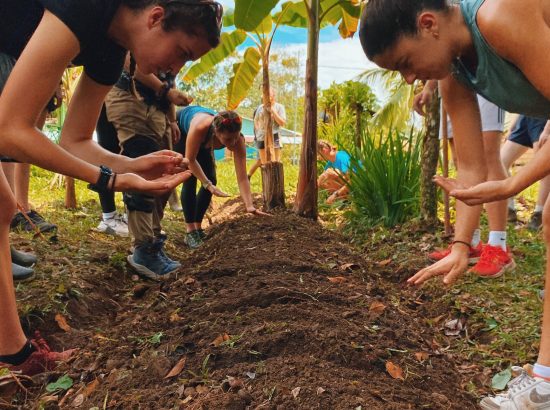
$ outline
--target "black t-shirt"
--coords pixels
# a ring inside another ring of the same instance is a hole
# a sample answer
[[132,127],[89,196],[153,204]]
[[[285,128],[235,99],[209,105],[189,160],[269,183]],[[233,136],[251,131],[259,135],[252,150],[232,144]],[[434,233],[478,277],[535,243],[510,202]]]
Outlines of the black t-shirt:
[[126,50],[107,37],[107,31],[116,11],[121,4],[121,0],[0,0],[0,51],[18,58],[37,27],[46,9],[58,17],[73,32],[80,44],[80,54],[74,59],[73,64],[83,67],[87,75],[100,84],[109,85],[116,83],[122,71]]

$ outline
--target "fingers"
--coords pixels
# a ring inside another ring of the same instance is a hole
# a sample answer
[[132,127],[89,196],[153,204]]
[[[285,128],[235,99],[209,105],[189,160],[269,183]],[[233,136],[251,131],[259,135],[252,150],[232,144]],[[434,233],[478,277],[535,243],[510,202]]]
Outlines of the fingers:
[[407,284],[415,286],[419,286],[428,280],[436,276],[444,274],[438,270],[436,264],[434,264],[423,269],[417,273],[407,280]]

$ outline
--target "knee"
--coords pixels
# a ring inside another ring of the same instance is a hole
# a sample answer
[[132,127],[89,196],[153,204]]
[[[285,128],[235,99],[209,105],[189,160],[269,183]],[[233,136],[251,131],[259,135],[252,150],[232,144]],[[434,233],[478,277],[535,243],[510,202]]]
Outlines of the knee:
[[2,204],[0,208],[0,224],[5,226],[10,224],[15,214],[17,209],[17,205],[15,200],[11,192],[6,192],[5,195],[0,196]]
[[124,193],[124,201],[129,211],[137,211],[141,212],[152,213],[155,203],[155,199],[151,197],[142,194],[136,193]]

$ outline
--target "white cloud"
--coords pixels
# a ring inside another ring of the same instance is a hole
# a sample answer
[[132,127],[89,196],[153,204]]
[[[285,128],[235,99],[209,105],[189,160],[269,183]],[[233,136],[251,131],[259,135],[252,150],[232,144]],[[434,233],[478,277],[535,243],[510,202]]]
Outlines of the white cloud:
[[[329,42],[320,43],[319,48],[319,60],[318,83],[320,88],[328,88],[332,82],[340,83],[354,78],[365,70],[374,66],[366,57],[357,38],[352,39],[340,39]],[[274,44],[274,51],[279,47],[299,55],[304,69],[307,53],[305,44],[278,45]]]

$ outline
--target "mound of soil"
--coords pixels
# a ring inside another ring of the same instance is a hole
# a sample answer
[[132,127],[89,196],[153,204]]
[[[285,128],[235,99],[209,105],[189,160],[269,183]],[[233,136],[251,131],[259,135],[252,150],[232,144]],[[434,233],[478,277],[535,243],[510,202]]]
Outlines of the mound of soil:
[[58,262],[71,272],[62,289],[52,284],[29,289],[20,298],[21,309],[33,294],[56,292],[64,298],[65,312],[41,310],[40,321],[26,311],[31,327],[40,329],[55,348],[80,347],[76,358],[55,372],[35,378],[35,386],[11,399],[14,405],[37,406],[45,394],[44,385],[67,373],[75,383],[68,392],[57,393],[57,406],[70,408],[155,409],[474,409],[477,403],[463,388],[464,383],[453,362],[435,340],[434,331],[426,321],[433,316],[427,301],[429,294],[403,288],[395,278],[408,275],[385,260],[376,264],[368,261],[351,246],[346,238],[324,229],[320,225],[281,211],[271,217],[224,218],[208,230],[208,240],[196,251],[188,251],[180,235],[173,234],[167,254],[183,263],[178,277],[165,283],[144,282],[135,278],[122,263],[128,243],[115,240],[99,242],[97,234],[90,234],[90,252],[74,260]]

